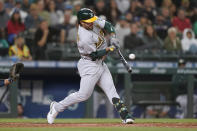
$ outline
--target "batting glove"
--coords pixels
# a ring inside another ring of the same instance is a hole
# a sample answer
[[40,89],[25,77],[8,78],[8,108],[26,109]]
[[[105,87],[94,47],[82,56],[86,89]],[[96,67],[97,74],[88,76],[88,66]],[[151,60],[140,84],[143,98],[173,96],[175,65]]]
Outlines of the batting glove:
[[112,45],[106,48],[107,53],[108,52],[112,52],[117,49],[116,48],[114,45],[113,45]]
[[119,49],[120,48],[119,41],[117,38],[113,37],[111,37],[110,40],[110,45],[116,46],[114,47],[117,49]]

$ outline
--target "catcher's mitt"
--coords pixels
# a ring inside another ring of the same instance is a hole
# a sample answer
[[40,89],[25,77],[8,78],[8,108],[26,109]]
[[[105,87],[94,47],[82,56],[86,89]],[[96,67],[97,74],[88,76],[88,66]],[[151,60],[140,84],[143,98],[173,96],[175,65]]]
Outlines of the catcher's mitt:
[[10,69],[9,79],[16,80],[19,78],[20,74],[22,71],[24,67],[24,64],[22,63],[15,63],[15,65],[14,63]]

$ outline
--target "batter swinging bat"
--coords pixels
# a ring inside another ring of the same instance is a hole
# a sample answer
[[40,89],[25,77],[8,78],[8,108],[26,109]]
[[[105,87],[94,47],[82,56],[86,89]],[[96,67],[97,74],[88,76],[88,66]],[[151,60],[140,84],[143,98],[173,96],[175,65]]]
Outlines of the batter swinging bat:
[[120,50],[121,49],[118,49],[118,53],[120,57],[120,59],[125,67],[130,74],[132,72],[132,68],[131,67],[125,59]]

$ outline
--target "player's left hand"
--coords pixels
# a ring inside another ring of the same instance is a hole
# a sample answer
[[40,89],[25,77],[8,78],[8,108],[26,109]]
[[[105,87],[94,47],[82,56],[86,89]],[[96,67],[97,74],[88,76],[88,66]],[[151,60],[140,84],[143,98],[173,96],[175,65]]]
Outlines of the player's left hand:
[[112,52],[117,49],[116,48],[114,45],[112,45],[106,48],[107,53],[108,52],[110,51],[111,52]]
[[120,48],[119,41],[117,38],[113,37],[111,37],[110,40],[110,45],[116,46],[114,47],[117,49],[119,49]]

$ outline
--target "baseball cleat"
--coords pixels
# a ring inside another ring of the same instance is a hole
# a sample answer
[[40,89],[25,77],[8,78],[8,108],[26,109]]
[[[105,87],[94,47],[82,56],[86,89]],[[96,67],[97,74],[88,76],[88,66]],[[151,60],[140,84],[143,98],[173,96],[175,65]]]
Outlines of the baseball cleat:
[[50,105],[50,109],[47,115],[47,120],[49,124],[53,124],[55,119],[58,114],[59,113],[55,110],[54,105],[56,103],[54,100]]
[[122,120],[123,125],[124,124],[133,124],[134,123],[134,119],[130,118],[126,118],[128,119]]

